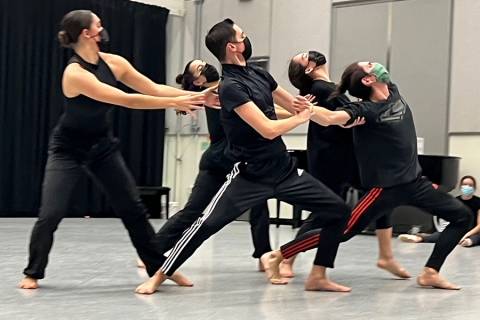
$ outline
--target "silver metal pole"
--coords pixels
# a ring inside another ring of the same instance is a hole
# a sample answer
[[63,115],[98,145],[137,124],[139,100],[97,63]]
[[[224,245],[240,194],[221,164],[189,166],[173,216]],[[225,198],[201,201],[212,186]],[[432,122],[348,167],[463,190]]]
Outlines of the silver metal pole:
[[195,6],[195,28],[194,49],[194,55],[193,59],[200,59],[201,57],[202,34],[202,11],[204,0],[194,0]]
[[[204,0],[194,0],[195,8],[195,22],[194,51],[194,55],[193,59],[201,59],[202,34],[202,11]],[[198,125],[198,120],[192,118],[191,123],[191,133],[196,135],[200,129]]]

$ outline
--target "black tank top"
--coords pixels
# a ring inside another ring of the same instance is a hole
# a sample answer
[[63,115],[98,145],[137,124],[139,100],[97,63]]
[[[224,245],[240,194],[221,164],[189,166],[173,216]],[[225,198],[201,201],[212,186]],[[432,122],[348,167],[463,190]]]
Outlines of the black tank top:
[[[53,133],[61,142],[70,146],[87,150],[104,138],[113,137],[112,118],[113,105],[97,101],[83,95],[80,95],[73,98],[64,97],[64,112],[59,121]],[[69,60],[68,65],[72,63],[78,63],[81,67],[95,75],[98,80],[111,86],[117,87],[117,81],[108,65],[100,57],[97,65],[89,63],[82,59],[79,55],[76,54]]]

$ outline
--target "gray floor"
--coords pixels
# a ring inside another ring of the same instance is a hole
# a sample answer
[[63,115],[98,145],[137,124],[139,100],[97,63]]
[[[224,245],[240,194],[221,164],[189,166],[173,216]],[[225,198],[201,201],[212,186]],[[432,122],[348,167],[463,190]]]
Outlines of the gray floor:
[[[296,266],[297,277],[287,286],[268,285],[262,273],[256,272],[257,262],[250,257],[252,250],[248,224],[243,222],[235,222],[205,243],[180,270],[196,284],[193,288],[181,288],[170,284],[162,286],[160,291],[151,296],[140,296],[133,293],[134,288],[146,278],[146,273],[136,268],[135,253],[120,222],[115,219],[65,219],[56,234],[56,241],[51,256],[46,279],[40,282],[41,289],[28,291],[16,289],[26,262],[28,239],[35,219],[0,219],[0,269],[2,273],[0,284],[0,319],[234,319],[469,319],[478,319],[480,312],[480,247],[467,249],[457,246],[442,270],[444,277],[464,288],[457,292],[418,288],[413,280],[396,280],[375,266],[377,251],[376,237],[360,236],[341,246],[335,269],[329,273],[333,280],[353,288],[351,293],[304,292],[303,285],[313,259],[313,252],[301,255]],[[398,260],[413,274],[419,273],[433,246],[429,244],[406,244],[394,239],[393,244]],[[287,226],[277,229],[271,226],[271,244],[276,246],[291,239],[296,232]],[[153,224],[158,227],[164,222],[154,219]]]

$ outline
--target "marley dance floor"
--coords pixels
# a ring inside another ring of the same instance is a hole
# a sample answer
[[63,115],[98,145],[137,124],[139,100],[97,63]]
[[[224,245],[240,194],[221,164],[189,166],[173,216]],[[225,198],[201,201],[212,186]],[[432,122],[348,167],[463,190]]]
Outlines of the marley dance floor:
[[[257,262],[249,256],[253,252],[248,222],[234,222],[206,242],[180,270],[196,285],[192,288],[181,288],[167,282],[152,296],[141,296],[134,294],[135,287],[147,278],[145,271],[136,268],[136,257],[125,230],[118,219],[64,219],[57,232],[45,280],[40,281],[41,289],[28,291],[16,289],[26,263],[28,241],[35,219],[1,218],[0,223],[0,319],[79,319],[86,320],[103,319],[353,319],[480,319],[480,248],[456,248],[442,269],[442,276],[463,287],[459,292],[419,288],[413,280],[396,280],[387,273],[376,268],[377,242],[374,236],[360,235],[340,247],[335,269],[329,272],[330,279],[353,288],[351,293],[305,292],[302,287],[315,255],[311,252],[301,255],[296,264],[296,277],[286,286],[269,286],[262,273],[256,272]],[[434,245],[403,243],[394,238],[393,247],[397,258],[414,276],[420,271]],[[297,231],[285,226],[276,229],[272,224],[270,239],[274,248],[291,239]],[[154,227],[159,228],[164,220],[153,220]]]

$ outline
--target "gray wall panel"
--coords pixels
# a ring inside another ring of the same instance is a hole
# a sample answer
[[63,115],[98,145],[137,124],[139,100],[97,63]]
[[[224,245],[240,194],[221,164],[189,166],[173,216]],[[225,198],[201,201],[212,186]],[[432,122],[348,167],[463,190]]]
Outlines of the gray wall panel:
[[356,61],[377,61],[385,65],[387,56],[387,37],[388,15],[388,3],[378,3],[359,6],[343,7],[334,8],[332,19],[332,46],[330,60],[330,77],[334,82],[338,82],[345,67]]
[[449,126],[449,132],[456,133],[480,132],[480,117],[477,112],[480,108],[480,91],[478,87],[478,73],[480,69],[480,1],[478,0],[454,0],[454,15],[452,45],[451,88]]
[[[298,92],[290,83],[288,79],[288,64],[291,58],[300,52],[304,52],[310,50],[316,50],[324,53],[328,56],[330,45],[330,24],[331,6],[330,1],[324,0],[292,0],[284,1],[274,0],[272,8],[271,60],[270,65],[270,72],[281,86],[295,96]],[[305,134],[308,127],[306,123],[291,131],[290,134]]]
[[412,0],[393,3],[393,13],[391,59],[390,69],[393,81],[398,84],[401,93],[407,101],[413,112],[417,131],[417,136],[425,138],[425,154],[446,154],[447,144],[448,85],[448,71],[450,52],[450,34],[451,0]]

